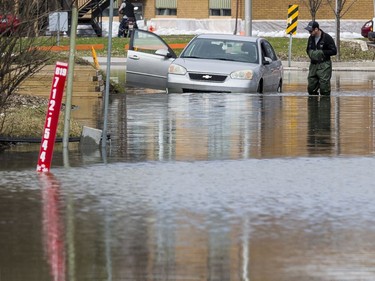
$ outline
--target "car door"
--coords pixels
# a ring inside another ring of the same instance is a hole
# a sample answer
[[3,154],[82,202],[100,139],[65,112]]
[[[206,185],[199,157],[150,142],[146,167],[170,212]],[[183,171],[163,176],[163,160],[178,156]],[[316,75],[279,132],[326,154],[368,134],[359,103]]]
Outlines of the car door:
[[[273,91],[277,90],[282,73],[282,64],[280,60],[278,60],[273,48],[269,42],[265,40],[262,40],[261,43],[262,55],[263,59],[264,71],[264,82],[263,86],[265,91]],[[265,57],[269,58],[266,61]]]
[[176,54],[174,52],[164,41],[164,40],[157,35],[151,32],[139,29],[135,29],[130,40],[129,49],[127,53],[126,72],[126,84],[130,86],[134,86],[146,88],[161,89],[166,89],[168,68],[172,61],[176,58]]

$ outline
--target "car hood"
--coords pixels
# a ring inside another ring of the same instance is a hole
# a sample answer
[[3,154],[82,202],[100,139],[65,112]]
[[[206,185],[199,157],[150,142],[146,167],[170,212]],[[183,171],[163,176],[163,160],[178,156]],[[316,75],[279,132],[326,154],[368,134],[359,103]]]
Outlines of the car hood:
[[224,74],[228,74],[234,71],[241,70],[254,70],[259,68],[260,66],[259,64],[255,64],[240,62],[238,62],[223,60],[201,59],[187,58],[178,58],[172,63],[180,65],[186,68],[188,72],[195,72],[204,73],[208,72],[211,73]]

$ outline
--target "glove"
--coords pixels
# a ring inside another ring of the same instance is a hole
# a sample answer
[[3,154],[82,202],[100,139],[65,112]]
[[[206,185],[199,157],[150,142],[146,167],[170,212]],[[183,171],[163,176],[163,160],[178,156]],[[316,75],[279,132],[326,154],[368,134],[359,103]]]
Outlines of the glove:
[[322,61],[324,58],[324,54],[322,50],[310,50],[309,52],[309,56],[311,60],[318,61]]

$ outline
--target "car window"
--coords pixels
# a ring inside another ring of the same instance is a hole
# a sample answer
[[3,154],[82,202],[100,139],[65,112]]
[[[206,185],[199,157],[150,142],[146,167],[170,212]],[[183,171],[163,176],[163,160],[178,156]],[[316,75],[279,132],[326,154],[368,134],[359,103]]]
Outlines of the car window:
[[274,61],[277,60],[277,57],[275,53],[273,48],[270,43],[266,41],[262,41],[261,46],[262,44],[262,50],[263,56],[269,57],[270,58]]
[[230,40],[222,40],[203,38],[196,38],[190,43],[181,55],[182,58],[186,58],[209,59],[214,59],[236,61],[240,62],[257,63],[259,62],[257,45],[253,42],[240,41]]
[[133,43],[132,48],[137,51],[149,53],[156,53],[154,52],[161,49],[168,50],[168,46],[156,36],[152,33],[140,32],[138,30],[134,30],[136,31],[133,41]]

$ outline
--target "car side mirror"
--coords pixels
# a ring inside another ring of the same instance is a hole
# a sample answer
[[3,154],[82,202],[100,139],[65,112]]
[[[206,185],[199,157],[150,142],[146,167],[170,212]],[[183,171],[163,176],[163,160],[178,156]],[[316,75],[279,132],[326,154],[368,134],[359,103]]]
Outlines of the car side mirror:
[[263,61],[264,66],[265,65],[269,65],[272,61],[272,59],[268,57],[265,57]]
[[167,58],[170,58],[171,56],[171,55],[168,50],[164,49],[159,49],[154,53],[157,55],[163,56]]

